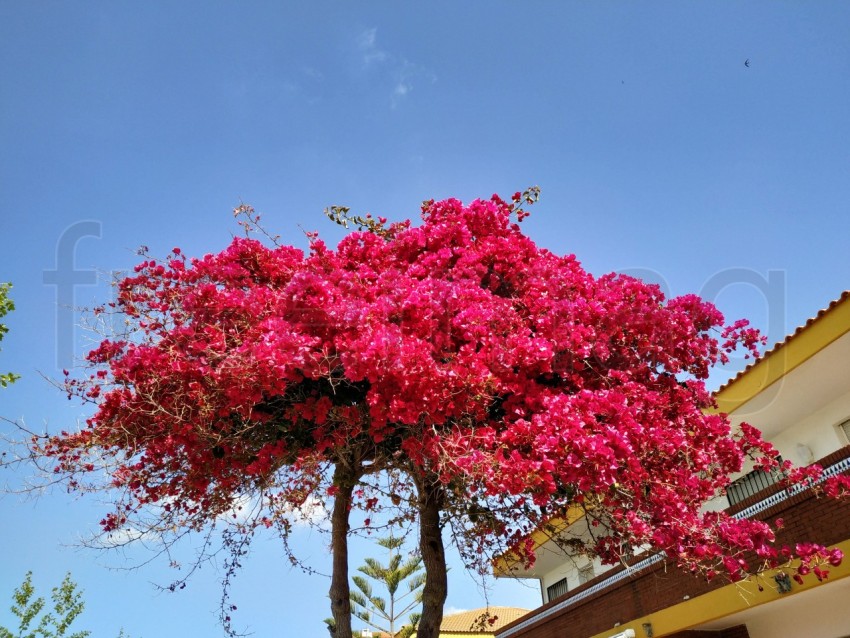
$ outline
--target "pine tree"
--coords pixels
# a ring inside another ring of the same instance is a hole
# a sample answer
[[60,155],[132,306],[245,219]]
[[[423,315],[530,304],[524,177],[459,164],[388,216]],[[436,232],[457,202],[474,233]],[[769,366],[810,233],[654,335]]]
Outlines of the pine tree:
[[[400,549],[403,544],[403,539],[391,536],[377,540],[378,544],[389,551],[389,562],[383,566],[376,558],[365,558],[365,564],[357,569],[364,575],[353,575],[352,580],[358,591],[351,591],[352,614],[375,629],[399,638],[408,638],[414,631],[420,614],[411,612],[421,603],[425,576],[421,558],[416,555],[411,556],[405,561]],[[377,582],[385,588],[388,595],[385,599],[374,592],[370,580]],[[406,618],[410,622],[398,629],[399,623]],[[400,593],[399,589],[402,584],[406,585]]]

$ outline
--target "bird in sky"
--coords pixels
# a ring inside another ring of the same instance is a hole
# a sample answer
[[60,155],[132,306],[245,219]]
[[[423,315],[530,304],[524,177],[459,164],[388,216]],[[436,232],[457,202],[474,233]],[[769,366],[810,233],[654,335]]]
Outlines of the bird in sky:
[[750,67],[750,60],[748,59],[746,59],[744,63],[744,66],[748,68]]

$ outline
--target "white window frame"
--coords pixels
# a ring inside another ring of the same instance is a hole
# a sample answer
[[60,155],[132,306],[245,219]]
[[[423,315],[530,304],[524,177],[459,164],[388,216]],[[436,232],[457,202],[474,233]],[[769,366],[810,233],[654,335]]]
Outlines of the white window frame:
[[837,425],[838,430],[843,434],[845,440],[845,444],[850,444],[850,418],[844,420]]

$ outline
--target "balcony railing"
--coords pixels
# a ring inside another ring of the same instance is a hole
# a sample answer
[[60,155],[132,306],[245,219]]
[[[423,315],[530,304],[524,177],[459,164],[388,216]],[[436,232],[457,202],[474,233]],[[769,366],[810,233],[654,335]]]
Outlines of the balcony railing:
[[[532,613],[498,634],[498,638],[510,638],[511,636],[522,635],[526,629],[579,604],[583,601],[626,580],[634,577],[666,558],[662,552],[650,556],[632,565],[619,570],[586,588],[580,589],[570,596]],[[798,485],[788,489],[779,490],[749,506],[733,516],[740,518],[750,518],[802,493],[811,487],[839,474],[850,472],[850,456],[848,447],[837,453],[845,456],[825,468],[821,478],[808,485]],[[768,487],[777,481],[773,481]]]

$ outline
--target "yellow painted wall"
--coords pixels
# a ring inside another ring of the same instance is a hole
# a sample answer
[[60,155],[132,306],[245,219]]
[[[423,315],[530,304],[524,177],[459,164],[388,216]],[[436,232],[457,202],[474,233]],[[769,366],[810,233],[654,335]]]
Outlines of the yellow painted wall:
[[[741,611],[813,589],[850,576],[850,539],[834,546],[844,551],[845,559],[839,567],[830,567],[828,580],[822,583],[809,574],[802,586],[794,582],[792,591],[782,595],[775,588],[765,587],[763,592],[759,592],[755,583],[749,582],[730,584],[713,591],[597,634],[591,638],[606,638],[614,633],[623,631],[628,628],[634,629],[637,636],[643,636],[642,623],[652,623],[654,635],[658,638],[696,627],[705,623],[726,617]],[[777,570],[769,570],[764,573],[769,583]]]

